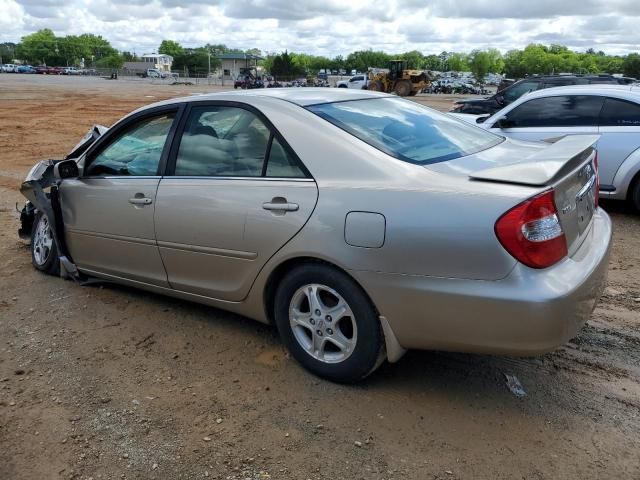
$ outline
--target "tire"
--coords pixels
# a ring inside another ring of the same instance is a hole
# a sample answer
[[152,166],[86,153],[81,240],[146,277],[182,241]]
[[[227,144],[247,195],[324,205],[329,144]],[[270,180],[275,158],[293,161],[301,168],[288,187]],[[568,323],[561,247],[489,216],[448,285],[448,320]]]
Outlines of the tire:
[[[362,380],[376,369],[384,358],[383,335],[376,310],[360,287],[345,273],[323,264],[307,263],[292,270],[283,278],[277,289],[274,302],[275,320],[281,339],[292,355],[309,371],[321,377],[340,383],[352,383]],[[316,299],[312,309],[311,298]]]
[[373,91],[383,92],[384,88],[382,83],[379,79],[374,81],[370,82],[368,86],[368,90]]
[[640,213],[640,176],[639,174],[632,184],[629,194],[629,201],[631,205],[635,210],[636,212]]
[[60,271],[60,266],[57,245],[50,227],[48,217],[42,212],[38,212],[35,216],[32,230],[31,241],[31,247],[32,265],[38,270],[51,275],[59,275]]
[[403,97],[408,96],[412,90],[410,82],[407,80],[399,80],[396,84],[394,89],[397,95]]
[[339,88],[348,88],[346,85],[342,84],[337,87]]

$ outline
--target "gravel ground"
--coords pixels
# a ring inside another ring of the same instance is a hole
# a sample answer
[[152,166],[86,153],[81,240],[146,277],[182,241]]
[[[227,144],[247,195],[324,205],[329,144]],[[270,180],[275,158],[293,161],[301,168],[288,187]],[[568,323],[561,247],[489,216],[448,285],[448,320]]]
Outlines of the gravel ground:
[[[82,287],[72,282],[39,274],[31,267],[28,247],[18,239],[15,204],[22,201],[16,187],[36,159],[61,157],[93,123],[109,124],[133,108],[161,99],[215,89],[202,86],[173,86],[145,81],[109,81],[97,78],[0,75],[0,459],[0,479],[202,479],[497,479],[640,478],[640,217],[618,203],[603,203],[614,221],[614,243],[608,287],[591,320],[576,338],[556,352],[536,359],[410,351],[397,365],[386,365],[360,386],[340,386],[317,379],[301,369],[283,349],[273,329],[223,311],[113,285]],[[446,111],[455,96],[419,96],[416,100]],[[527,394],[516,398],[506,386],[505,375],[516,375]]]

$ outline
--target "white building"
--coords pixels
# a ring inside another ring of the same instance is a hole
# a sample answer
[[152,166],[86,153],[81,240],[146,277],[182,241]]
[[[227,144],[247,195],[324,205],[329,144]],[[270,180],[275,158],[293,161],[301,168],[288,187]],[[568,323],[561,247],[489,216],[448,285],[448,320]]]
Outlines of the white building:
[[215,75],[226,80],[235,80],[241,77],[245,71],[258,68],[257,65],[259,60],[263,59],[256,55],[241,53],[229,53],[216,56],[221,61],[221,65]]
[[165,54],[152,53],[142,55],[143,62],[150,64],[147,68],[155,68],[161,71],[171,71],[173,57]]

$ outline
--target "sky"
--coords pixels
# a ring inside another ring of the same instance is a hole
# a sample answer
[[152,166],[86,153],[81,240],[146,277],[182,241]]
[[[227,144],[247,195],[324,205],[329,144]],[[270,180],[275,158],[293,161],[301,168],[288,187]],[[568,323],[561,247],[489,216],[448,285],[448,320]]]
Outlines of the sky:
[[370,49],[396,53],[417,49],[425,54],[447,51],[468,51],[492,47],[505,51],[532,43],[559,43],[578,51],[593,48],[611,54],[624,54],[640,50],[640,0],[390,0],[386,1],[356,0],[6,0],[0,0],[0,42],[9,41],[18,42],[21,37],[42,28],[51,28],[58,36],[92,33],[104,36],[115,48],[140,54],[156,52],[162,39],[173,39],[188,47],[222,43],[240,49],[258,48],[263,52],[293,51],[326,56],[346,55],[352,51]]

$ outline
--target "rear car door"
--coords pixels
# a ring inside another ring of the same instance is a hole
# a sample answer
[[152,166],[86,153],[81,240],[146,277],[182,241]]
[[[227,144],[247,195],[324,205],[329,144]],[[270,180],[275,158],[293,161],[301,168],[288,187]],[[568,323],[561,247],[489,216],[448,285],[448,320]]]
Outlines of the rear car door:
[[183,123],[179,140],[173,148],[170,164],[173,175],[162,178],[158,190],[155,217],[157,240],[171,288],[223,300],[240,301],[247,295],[254,280],[266,261],[301,229],[314,209],[318,194],[316,184],[279,132],[256,110],[244,104],[222,102],[203,104],[194,102]]
[[627,157],[637,150],[640,145],[640,105],[630,101],[614,98],[606,98],[600,117],[599,126],[600,139],[598,143],[599,157],[599,171],[601,186],[605,188],[613,188],[614,178],[618,169]]
[[533,141],[537,141],[569,134],[598,134],[598,117],[604,101],[604,97],[585,95],[558,95],[532,99],[524,102],[507,112],[500,124],[502,128],[498,126],[498,122],[491,126],[491,131],[514,139]]
[[168,146],[175,130],[175,122],[178,108],[156,109],[149,113],[138,115],[117,126],[87,152],[84,162],[82,176],[77,179],[68,179],[61,183],[60,194],[66,240],[74,262],[81,271],[115,276],[161,286],[168,286],[166,275],[155,239],[154,215],[157,189],[169,150]]

